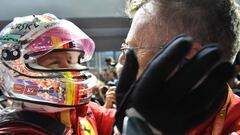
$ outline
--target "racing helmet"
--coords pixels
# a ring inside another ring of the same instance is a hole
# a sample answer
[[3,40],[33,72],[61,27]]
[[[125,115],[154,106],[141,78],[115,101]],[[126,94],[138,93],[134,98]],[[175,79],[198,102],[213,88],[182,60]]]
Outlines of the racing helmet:
[[[97,80],[95,76],[90,73],[85,63],[90,60],[94,52],[95,44],[93,40],[87,36],[84,32],[71,22],[67,20],[58,18],[52,14],[47,13],[40,15],[33,15],[21,17],[16,17],[13,21],[3,28],[0,34],[0,87],[5,97],[12,100],[49,106],[64,108],[73,107],[87,104],[90,100],[92,88],[96,85]],[[48,55],[55,52],[59,53],[61,56],[67,55],[70,67],[46,66],[38,63],[42,63],[39,60],[40,58],[43,64],[49,58]],[[61,55],[63,51],[64,55]]]

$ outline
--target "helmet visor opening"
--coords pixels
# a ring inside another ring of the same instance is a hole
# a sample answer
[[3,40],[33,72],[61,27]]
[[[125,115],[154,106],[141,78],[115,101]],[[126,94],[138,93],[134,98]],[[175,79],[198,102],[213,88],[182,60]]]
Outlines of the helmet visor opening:
[[36,60],[25,63],[28,68],[32,70],[41,71],[67,71],[80,70],[80,71],[89,69],[86,66],[81,63],[81,59],[83,59],[84,53],[82,50],[74,49],[56,49],[54,50],[46,53],[46,52],[30,54],[29,57],[32,57],[29,59],[34,59]]

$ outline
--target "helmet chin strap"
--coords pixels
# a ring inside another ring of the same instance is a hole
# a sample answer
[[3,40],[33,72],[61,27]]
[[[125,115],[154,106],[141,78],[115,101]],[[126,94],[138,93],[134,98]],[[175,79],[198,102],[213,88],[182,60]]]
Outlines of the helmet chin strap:
[[64,108],[54,107],[46,105],[43,105],[32,103],[20,101],[12,101],[12,108],[13,108],[17,111],[25,110],[32,111],[40,112],[45,113],[52,113],[59,112],[72,109],[75,107],[70,107]]
[[24,102],[23,105],[22,104],[24,110],[35,111],[45,113],[52,113],[59,112],[72,109],[75,107],[70,107],[64,108],[54,107],[46,105],[42,105],[26,102]]
[[11,103],[12,105],[11,104],[12,107],[13,108],[17,111],[19,111],[23,110],[23,102],[21,101],[9,101],[13,103]]

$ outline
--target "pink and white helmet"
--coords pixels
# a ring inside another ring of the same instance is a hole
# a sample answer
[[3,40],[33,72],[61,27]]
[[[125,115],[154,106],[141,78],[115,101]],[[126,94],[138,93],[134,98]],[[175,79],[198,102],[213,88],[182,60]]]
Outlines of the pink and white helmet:
[[51,69],[43,68],[36,64],[37,59],[53,51],[69,51],[69,54],[73,57],[75,62],[80,65],[85,62],[91,59],[94,52],[95,46],[94,41],[90,38],[80,29],[70,21],[58,18],[52,14],[44,14],[42,15],[34,15],[21,17],[17,17],[0,32],[0,57],[1,55],[0,64],[0,86],[5,96],[10,99],[31,103],[49,106],[59,107],[61,108],[72,107],[85,104],[89,102],[91,93],[91,88],[95,86],[96,82],[96,77],[88,71],[86,66],[80,66],[64,69]]

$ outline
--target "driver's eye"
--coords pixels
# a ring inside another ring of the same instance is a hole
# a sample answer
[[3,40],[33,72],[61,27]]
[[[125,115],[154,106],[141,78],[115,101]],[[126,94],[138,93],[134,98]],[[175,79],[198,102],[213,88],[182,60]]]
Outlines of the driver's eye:
[[54,65],[59,64],[59,61],[54,61],[49,64],[50,65]]
[[70,59],[68,60],[67,61],[68,64],[73,64],[72,60]]
[[54,61],[50,63],[45,67],[50,68],[59,68],[59,63],[60,65],[59,61]]

